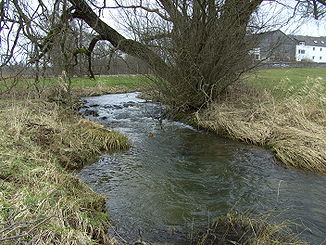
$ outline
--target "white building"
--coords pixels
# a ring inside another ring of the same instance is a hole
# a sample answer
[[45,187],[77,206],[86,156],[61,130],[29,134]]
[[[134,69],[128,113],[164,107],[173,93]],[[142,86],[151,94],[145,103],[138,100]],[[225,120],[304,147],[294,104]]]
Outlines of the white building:
[[294,36],[293,36],[298,42],[296,46],[296,61],[307,61],[319,63],[326,63],[326,37],[320,37],[300,36],[296,35]]

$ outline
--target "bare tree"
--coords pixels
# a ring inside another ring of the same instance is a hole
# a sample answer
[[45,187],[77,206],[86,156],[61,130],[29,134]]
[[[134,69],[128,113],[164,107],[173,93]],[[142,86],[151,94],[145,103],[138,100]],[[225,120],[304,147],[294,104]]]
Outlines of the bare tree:
[[[263,0],[161,0],[150,1],[142,0],[132,1],[130,5],[127,1],[114,1],[115,5],[107,6],[106,1],[100,2],[81,0],[53,0],[53,5],[50,6],[42,0],[38,0],[34,7],[29,6],[28,1],[20,0],[7,1],[2,0],[0,5],[1,13],[1,28],[6,27],[10,22],[18,38],[20,33],[24,33],[24,38],[32,44],[33,54],[30,61],[37,66],[38,62],[43,59],[48,52],[54,49],[56,41],[60,36],[61,42],[62,59],[67,63],[64,69],[69,70],[71,54],[91,56],[97,43],[102,40],[109,41],[114,48],[137,58],[147,63],[155,74],[161,79],[161,89],[167,102],[181,110],[197,109],[218,96],[231,84],[238,80],[241,74],[247,70],[246,61],[248,57],[248,51],[252,48],[247,41],[246,37],[253,28],[249,25],[252,15],[257,9]],[[75,18],[86,23],[96,34],[85,49],[80,46],[71,51],[67,41],[69,27]],[[135,35],[133,39],[128,39],[103,20],[102,15],[105,9],[119,8],[126,11],[126,18],[131,20],[133,31]],[[16,42],[12,42],[12,47],[8,44],[7,60],[2,61],[5,65],[13,56],[11,51]],[[144,18],[133,18],[131,12],[142,14]],[[15,13],[13,17],[8,16],[8,12]]]
[[303,15],[307,17],[312,16],[316,19],[320,19],[324,17],[326,12],[326,1],[324,0],[302,0],[304,1],[299,1],[297,2],[295,7],[294,12],[295,13]]
[[[112,45],[127,53],[137,57],[147,62],[156,74],[164,80],[161,87],[167,101],[175,107],[186,109],[198,108],[224,91],[227,87],[238,79],[242,72],[246,70],[245,62],[250,48],[247,44],[245,38],[252,13],[256,10],[262,1],[241,1],[237,0],[221,1],[176,1],[162,0],[155,3],[140,1],[132,5],[121,4],[116,0],[116,7],[125,9],[141,10],[156,16],[150,19],[145,13],[145,20],[151,28],[147,28],[141,21],[142,30],[131,23],[138,40],[131,40],[126,38],[102,21],[85,1],[71,1],[74,7],[73,16],[83,20],[99,34],[102,39],[110,41]],[[104,5],[95,7],[99,9],[108,8]],[[164,45],[157,45],[159,39]],[[128,14],[126,18],[132,18]],[[133,22],[137,24],[134,17]]]

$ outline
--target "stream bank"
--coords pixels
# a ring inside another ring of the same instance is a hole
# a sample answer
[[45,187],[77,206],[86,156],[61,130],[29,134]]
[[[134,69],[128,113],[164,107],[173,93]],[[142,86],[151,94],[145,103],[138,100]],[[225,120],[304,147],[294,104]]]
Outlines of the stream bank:
[[122,149],[127,149],[130,145],[129,140],[119,133],[106,130],[102,125],[85,119],[74,112],[74,108],[44,99],[31,99],[21,96],[9,96],[0,100],[0,228],[0,244],[115,244],[115,240],[106,233],[109,226],[108,215],[105,209],[106,198],[94,192],[80,180],[72,175],[71,169],[80,169],[86,164],[97,159],[100,153]]
[[228,96],[218,103],[211,104],[209,108],[196,113],[196,124],[205,129],[222,136],[247,143],[265,147],[273,151],[280,165],[289,168],[294,168],[326,176],[326,99],[325,101],[326,89],[325,82],[320,79],[308,79],[301,87],[296,90],[289,88],[283,90],[284,95],[279,99],[269,91],[259,92],[252,90],[238,90],[232,87]]

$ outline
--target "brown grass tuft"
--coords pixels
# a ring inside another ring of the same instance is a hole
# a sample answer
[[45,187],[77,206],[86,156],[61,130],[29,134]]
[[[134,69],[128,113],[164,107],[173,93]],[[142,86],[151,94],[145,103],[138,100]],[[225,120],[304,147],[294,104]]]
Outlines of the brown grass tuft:
[[224,217],[219,219],[208,228],[206,232],[200,233],[196,240],[196,245],[221,244],[230,244],[252,245],[252,244],[259,245],[267,245],[271,244],[278,245],[304,245],[308,243],[299,240],[287,231],[289,224],[285,223],[277,225],[273,225],[268,223],[266,218],[262,218],[255,220],[243,215],[233,214],[235,213],[229,213]]

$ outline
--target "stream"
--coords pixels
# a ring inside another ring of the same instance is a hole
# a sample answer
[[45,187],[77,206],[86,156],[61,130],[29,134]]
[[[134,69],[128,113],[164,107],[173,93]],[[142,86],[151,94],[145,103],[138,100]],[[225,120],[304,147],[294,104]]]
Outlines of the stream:
[[126,93],[84,98],[85,106],[79,110],[89,119],[98,121],[109,128],[119,131],[131,139],[133,146],[127,151],[104,155],[95,163],[86,167],[76,175],[95,191],[107,196],[107,209],[114,229],[108,231],[114,235],[118,234],[129,242],[137,240],[140,234],[146,240],[163,243],[181,243],[186,241],[186,233],[195,233],[203,229],[218,216],[225,215],[231,210],[242,212],[250,210],[252,214],[270,214],[273,222],[281,222],[288,219],[297,224],[292,229],[301,238],[318,245],[322,244],[326,238],[326,177],[313,174],[294,169],[286,169],[278,165],[271,152],[262,148],[237,142],[195,129],[182,123],[160,118],[164,114],[162,106],[137,98],[138,93]]

